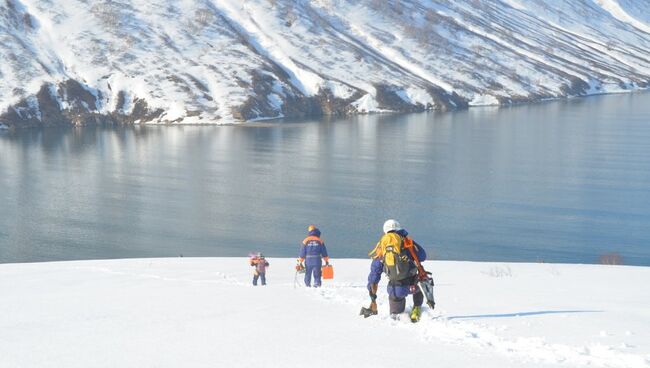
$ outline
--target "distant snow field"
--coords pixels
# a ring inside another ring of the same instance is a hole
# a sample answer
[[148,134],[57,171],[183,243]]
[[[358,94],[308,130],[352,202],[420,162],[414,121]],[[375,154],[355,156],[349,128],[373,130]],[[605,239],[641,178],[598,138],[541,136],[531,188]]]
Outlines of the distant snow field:
[[369,304],[366,288],[369,260],[334,259],[335,279],[325,281],[321,289],[308,289],[295,282],[294,259],[269,259],[268,286],[251,286],[252,273],[245,258],[172,258],[59,262],[0,265],[0,367],[139,367],[495,367],[604,367],[637,368],[650,367],[650,268],[621,266],[427,261],[424,266],[433,273],[436,283],[437,308],[433,310],[425,309],[421,323],[390,320],[385,290],[386,280],[381,281],[379,299],[379,315],[365,319],[358,315],[360,307]]

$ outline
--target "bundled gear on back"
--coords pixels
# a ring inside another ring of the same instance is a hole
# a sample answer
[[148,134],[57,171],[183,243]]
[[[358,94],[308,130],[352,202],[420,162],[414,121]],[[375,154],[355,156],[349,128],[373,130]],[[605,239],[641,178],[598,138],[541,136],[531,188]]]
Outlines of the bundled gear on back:
[[409,257],[407,247],[413,245],[412,239],[408,238],[402,238],[397,232],[391,232],[384,235],[374,250],[370,253],[371,257],[382,259],[384,273],[386,274],[390,281],[400,281],[415,276],[418,272],[418,270]]
[[414,258],[415,263],[418,269],[418,285],[422,291],[427,301],[427,305],[432,309],[436,308],[435,307],[435,302],[433,289],[434,287],[434,283],[431,272],[426,271],[422,265],[420,260],[416,256],[414,251],[411,247],[410,251]]

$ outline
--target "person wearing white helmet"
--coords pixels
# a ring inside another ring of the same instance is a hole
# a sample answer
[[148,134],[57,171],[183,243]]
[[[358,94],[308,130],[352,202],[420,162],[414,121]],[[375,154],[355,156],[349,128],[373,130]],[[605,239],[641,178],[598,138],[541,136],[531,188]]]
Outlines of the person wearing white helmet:
[[363,308],[361,314],[366,317],[377,314],[377,306],[376,302],[378,286],[382,273],[386,274],[389,280],[387,289],[389,297],[389,305],[391,317],[397,319],[405,310],[407,295],[413,294],[413,307],[410,314],[411,322],[417,322],[420,318],[424,296],[418,285],[418,267],[416,263],[423,262],[426,258],[426,251],[408,236],[408,232],[394,219],[387,219],[383,226],[383,235],[375,247],[369,254],[372,260],[367,286],[371,300],[370,308]]
[[384,222],[383,229],[384,234],[386,234],[392,231],[397,231],[402,230],[402,228],[398,221],[393,219],[389,219]]

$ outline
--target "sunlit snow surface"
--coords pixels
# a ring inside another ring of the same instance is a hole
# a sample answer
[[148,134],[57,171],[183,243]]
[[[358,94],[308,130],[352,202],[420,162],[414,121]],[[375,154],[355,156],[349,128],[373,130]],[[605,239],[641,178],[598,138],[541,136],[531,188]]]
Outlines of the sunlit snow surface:
[[604,367],[637,368],[650,367],[650,295],[646,292],[650,268],[591,265],[517,264],[427,261],[424,266],[433,272],[436,282],[437,309],[425,310],[420,324],[389,319],[384,280],[379,293],[379,315],[365,320],[358,315],[360,307],[369,303],[365,284],[369,260],[333,260],[336,275],[319,289],[307,289],[294,281],[293,259],[269,259],[268,286],[253,288],[251,270],[245,258],[175,258],[16,264],[0,264],[0,366],[9,367],[351,367],[411,367]]
[[[218,0],[189,1],[155,0],[90,1],[72,0],[11,0],[0,3],[0,114],[23,99],[33,106],[35,93],[46,83],[56,84],[71,78],[78,81],[99,98],[96,108],[98,112],[130,114],[135,99],[145,100],[151,108],[165,111],[152,122],[229,123],[237,120],[232,111],[253,97],[265,102],[269,111],[259,113],[258,119],[284,116],[285,104],[296,96],[312,96],[326,88],[336,97],[346,99],[359,92],[349,106],[359,112],[384,111],[376,99],[376,85],[392,85],[407,104],[437,107],[428,90],[455,92],[472,106],[644,88],[650,80],[650,26],[646,0],[527,0],[445,1],[401,0],[397,1],[355,0]],[[273,93],[256,89],[254,75],[260,72],[274,79]],[[118,105],[120,93],[124,93],[127,99]],[[62,108],[66,96],[58,96]]]

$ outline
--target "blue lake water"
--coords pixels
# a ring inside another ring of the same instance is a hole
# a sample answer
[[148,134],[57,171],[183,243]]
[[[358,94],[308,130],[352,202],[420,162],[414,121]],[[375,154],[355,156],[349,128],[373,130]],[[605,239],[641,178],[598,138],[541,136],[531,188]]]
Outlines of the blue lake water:
[[640,93],[586,98],[505,108],[477,108],[459,112],[364,116],[335,120],[277,121],[236,126],[146,126],[113,128],[93,127],[0,132],[0,262],[19,262],[130,257],[188,256],[245,256],[251,251],[262,251],[268,256],[294,256],[310,222],[320,226],[332,258],[365,257],[380,235],[384,219],[397,218],[436,259],[544,262],[598,263],[602,254],[619,253],[625,264],[650,266],[650,93]]

